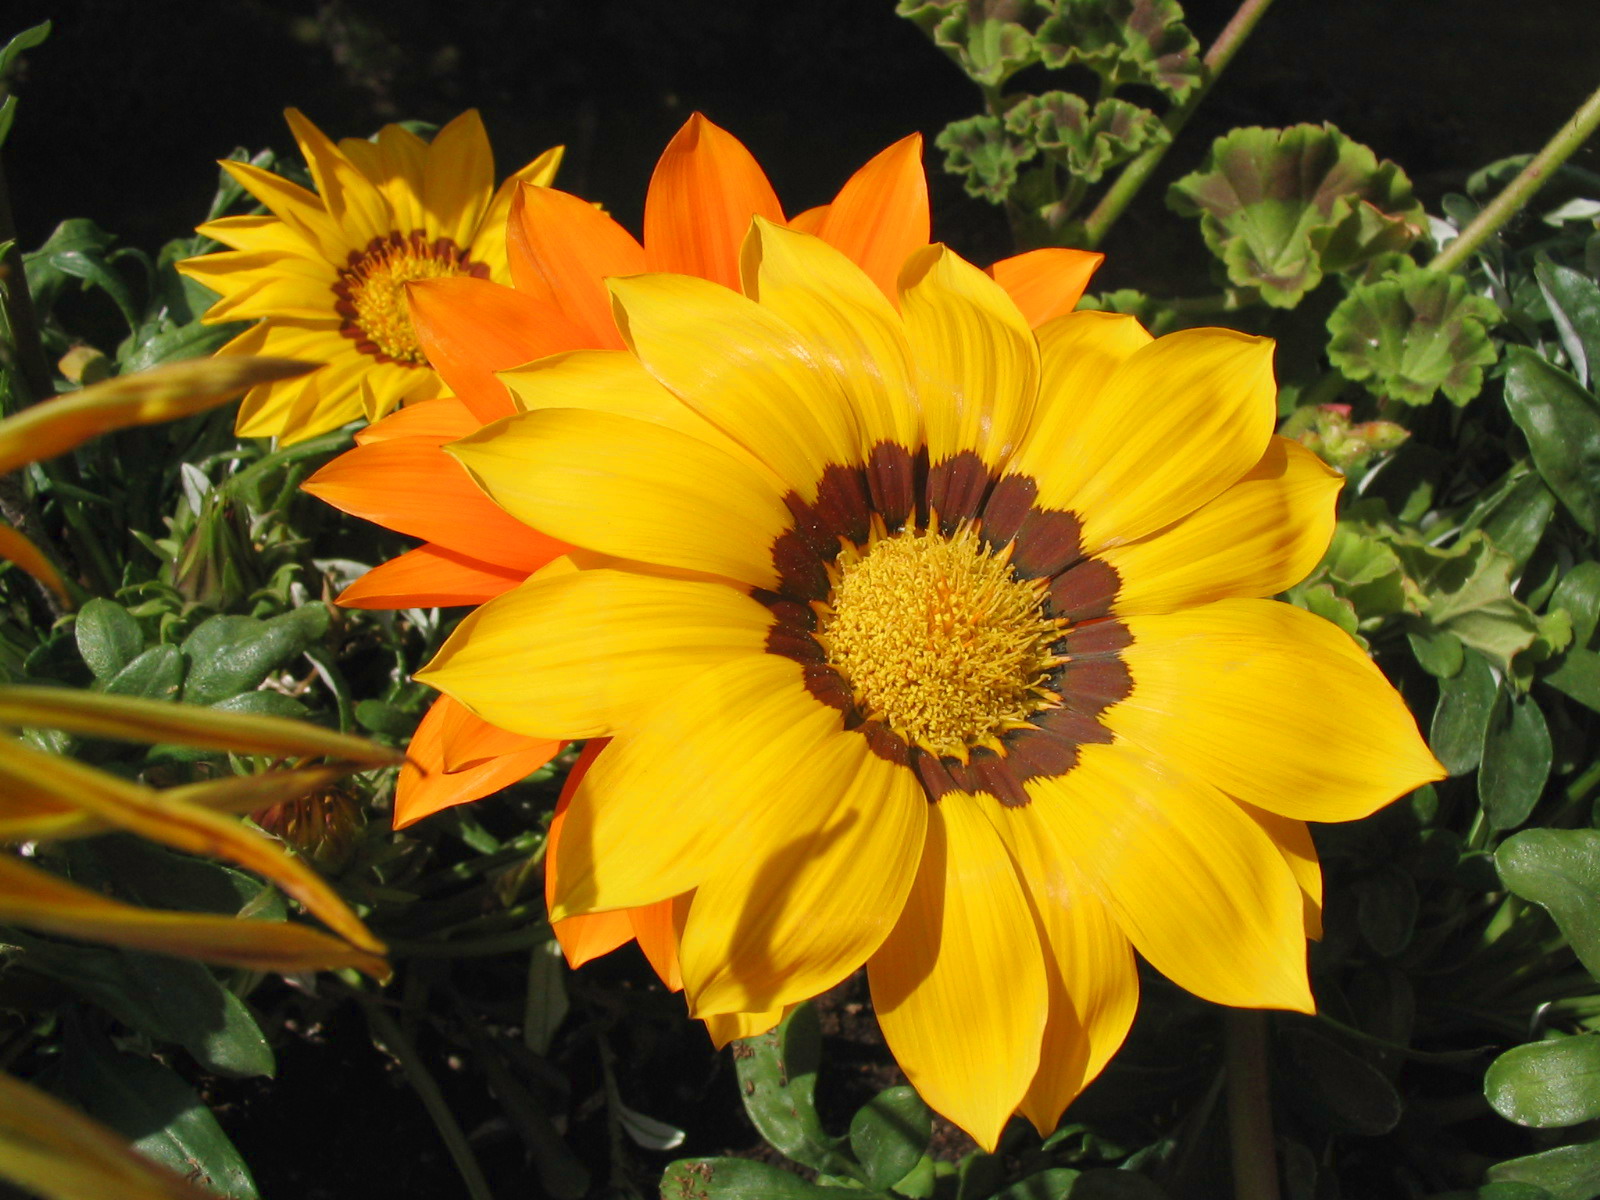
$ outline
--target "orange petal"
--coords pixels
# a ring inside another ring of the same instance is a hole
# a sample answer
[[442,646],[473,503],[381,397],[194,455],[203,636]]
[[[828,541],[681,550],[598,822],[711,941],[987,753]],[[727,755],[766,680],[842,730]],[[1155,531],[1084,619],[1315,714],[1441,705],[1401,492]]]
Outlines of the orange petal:
[[302,485],[303,489],[343,511],[439,545],[485,563],[522,571],[524,577],[565,552],[568,546],[516,520],[481,492],[462,468],[443,451],[418,439],[399,439],[354,448],[327,464]]
[[446,745],[443,736],[453,723],[454,710],[461,707],[448,697],[440,697],[422,720],[411,741],[406,762],[402,765],[396,790],[393,821],[398,830],[445,808],[481,798],[520,780],[545,763],[561,749],[561,742],[526,738],[522,749],[484,761],[466,770],[451,773],[445,770]]
[[455,396],[443,396],[437,398],[409,404],[358,431],[354,436],[355,443],[363,445],[404,437],[426,438],[436,445],[463,437],[477,431],[484,424]]
[[414,329],[433,367],[478,420],[484,424],[515,412],[509,393],[494,373],[561,351],[589,347],[589,341],[558,307],[509,288],[470,276],[453,276],[414,282],[406,287]]
[[1007,291],[1032,328],[1073,310],[1082,296],[1092,275],[1104,259],[1103,254],[1068,248],[1042,248],[997,261],[989,269],[989,274]]
[[448,607],[480,604],[524,582],[527,572],[474,559],[430,543],[378,565],[350,585],[336,599],[341,606],[363,609],[387,609],[421,607]]
[[830,205],[821,205],[805,210],[788,221],[788,228],[798,232],[817,235],[828,213]]
[[511,274],[517,290],[555,302],[590,340],[588,346],[620,350],[624,345],[612,316],[610,296],[603,281],[606,276],[639,274],[646,270],[644,249],[621,225],[586,201],[553,188],[524,185],[514,194],[507,234]]
[[892,301],[897,300],[897,278],[904,260],[914,251],[930,242],[930,214],[926,176],[922,163],[922,135],[913,133],[885,149],[856,172],[844,185],[816,227],[815,234],[853,259]]
[[[574,968],[614,950],[634,938],[634,929],[630,914],[635,910],[620,909],[599,913],[576,915],[552,922],[552,926],[570,966]],[[545,858],[545,889],[547,906],[552,902],[556,887],[560,834],[571,798],[589,767],[610,739],[598,738],[585,743],[563,786],[547,835]]]
[[679,959],[679,936],[682,916],[687,907],[687,897],[678,897],[627,910],[633,932],[643,953],[668,989],[675,992],[683,990],[683,981]]
[[735,289],[739,288],[739,251],[754,216],[759,215],[780,224],[785,220],[776,195],[757,161],[737,139],[696,112],[669,143],[652,176],[645,206],[644,241],[650,270],[696,275]]

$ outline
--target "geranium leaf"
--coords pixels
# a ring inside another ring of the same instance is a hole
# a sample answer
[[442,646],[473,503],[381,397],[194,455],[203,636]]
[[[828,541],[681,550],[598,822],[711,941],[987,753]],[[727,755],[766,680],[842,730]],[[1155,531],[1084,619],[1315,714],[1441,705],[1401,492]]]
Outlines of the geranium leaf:
[[1043,22],[1036,36],[1041,60],[1052,69],[1079,63],[1090,68],[1111,86],[1140,82],[1157,88],[1179,103],[1202,81],[1204,71],[1197,42],[1182,21],[1182,8],[1173,0],[1061,0],[1057,15]]
[[1524,347],[1514,347],[1508,351],[1505,392],[1508,410],[1525,436],[1539,473],[1587,533],[1600,533],[1600,404],[1570,376]]
[[896,11],[923,29],[940,49],[944,50],[972,80],[987,88],[999,88],[1014,73],[1040,60],[1030,29],[1010,17],[1026,14],[1031,4],[997,4],[990,0],[900,0]]
[[1482,390],[1483,368],[1495,362],[1496,351],[1486,331],[1501,319],[1498,307],[1485,297],[1469,294],[1464,279],[1410,266],[1375,282],[1358,284],[1329,317],[1329,359],[1351,380],[1364,382],[1373,394],[1415,405],[1427,404],[1440,390],[1454,403],[1462,406]]
[[983,115],[949,124],[935,139],[936,145],[946,153],[944,167],[947,172],[964,177],[964,187],[968,194],[997,204],[1003,202],[1017,182],[1018,167],[1036,156],[1037,148],[1029,142],[1016,139],[1008,134],[1001,119],[992,116]]
[[1215,142],[1200,170],[1173,183],[1167,204],[1182,215],[1199,216],[1206,244],[1224,265],[1233,285],[1258,289],[1266,304],[1291,308],[1330,271],[1349,271],[1374,255],[1403,249],[1425,230],[1425,216],[1412,195],[1410,182],[1396,164],[1379,161],[1370,149],[1347,138],[1332,126],[1299,125],[1281,130],[1253,127],[1237,129]]
[[1162,144],[1171,138],[1166,128],[1151,111],[1119,99],[1106,99],[1091,108],[1081,97],[1067,92],[1055,91],[1024,98],[1007,111],[1004,121],[1006,129],[1020,140],[1035,144],[1046,156],[1061,164],[1073,177],[1092,184],[1099,181],[1106,172],[1154,145]]

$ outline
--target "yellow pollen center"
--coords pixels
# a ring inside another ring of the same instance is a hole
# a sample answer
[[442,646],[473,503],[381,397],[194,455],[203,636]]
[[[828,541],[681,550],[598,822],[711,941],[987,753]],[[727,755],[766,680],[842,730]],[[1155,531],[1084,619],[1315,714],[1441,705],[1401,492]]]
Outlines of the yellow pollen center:
[[856,706],[870,719],[879,720],[908,741],[939,755],[966,759],[971,746],[997,745],[1001,732],[1026,725],[1031,714],[1058,701],[1047,689],[1047,672],[1061,661],[1052,650],[1064,623],[1043,614],[1046,581],[1016,579],[1005,558],[990,553],[969,526],[947,538],[936,531],[910,530],[873,542],[863,554],[846,550],[833,568],[834,586],[817,634],[829,660],[850,685]]
[[416,234],[407,239],[394,234],[389,240],[376,240],[340,274],[335,290],[340,297],[339,311],[346,319],[344,331],[376,356],[407,364],[422,366],[427,362],[409,314],[404,285],[413,281],[473,273],[462,252],[448,238],[429,243]]

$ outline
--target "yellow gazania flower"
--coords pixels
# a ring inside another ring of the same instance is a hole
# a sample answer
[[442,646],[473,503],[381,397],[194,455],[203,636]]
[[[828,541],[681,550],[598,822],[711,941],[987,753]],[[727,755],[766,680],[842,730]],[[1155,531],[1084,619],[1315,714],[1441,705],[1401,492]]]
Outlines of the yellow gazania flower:
[[1152,338],[1129,316],[1081,311],[1031,329],[995,281],[939,245],[912,255],[900,276],[899,311],[855,265],[817,239],[758,220],[742,256],[744,294],[681,275],[617,278],[610,285],[628,350],[567,353],[503,375],[525,410],[453,444],[453,452],[496,501],[520,519],[579,548],[470,615],[421,677],[498,727],[541,738],[609,738],[565,810],[553,918],[674,901],[681,975],[693,1014],[749,1033],[867,964],[876,1012],[894,1055],[927,1101],[991,1149],[1015,1109],[1046,1131],[1122,1042],[1136,1006],[1135,949],[1176,983],[1217,1004],[1311,1010],[1304,941],[1315,930],[1322,884],[1305,821],[1353,820],[1441,773],[1400,698],[1356,645],[1332,624],[1268,598],[1308,573],[1330,540],[1338,478],[1302,447],[1275,435],[1271,342],[1218,328]]
[[373,141],[347,138],[335,145],[294,108],[285,112],[317,187],[315,194],[250,164],[224,160],[223,169],[270,210],[271,215],[227,217],[201,225],[197,231],[234,248],[180,262],[179,271],[222,294],[202,319],[209,323],[264,319],[216,352],[220,355],[274,355],[324,363],[323,369],[304,379],[256,387],[242,400],[236,427],[241,436],[280,436],[286,444],[324,433],[364,414],[372,421],[401,404],[440,396],[446,391],[419,344],[407,306],[403,285],[416,280],[468,275],[510,284],[504,237],[510,202],[518,181],[548,185],[560,162],[561,148],[550,149],[494,189],[491,148],[476,110],[450,121],[428,144],[398,125],[385,126]]

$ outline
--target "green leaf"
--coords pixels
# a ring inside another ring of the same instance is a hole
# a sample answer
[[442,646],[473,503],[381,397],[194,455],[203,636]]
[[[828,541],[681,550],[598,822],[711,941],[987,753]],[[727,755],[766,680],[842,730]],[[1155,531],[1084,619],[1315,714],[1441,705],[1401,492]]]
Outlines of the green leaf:
[[860,1190],[831,1187],[807,1182],[777,1166],[762,1162],[732,1158],[682,1159],[669,1164],[660,1183],[661,1200],[846,1200],[849,1196],[862,1200],[874,1194]]
[[1464,655],[1462,669],[1454,676],[1441,682],[1429,736],[1430,747],[1451,775],[1462,775],[1476,768],[1482,757],[1484,738],[1499,689],[1491,667],[1481,655],[1474,652]]
[[815,1012],[809,1004],[801,1004],[773,1031],[734,1042],[733,1056],[745,1108],[762,1136],[776,1149],[790,1159],[828,1175],[860,1177],[861,1168],[840,1151],[845,1140],[827,1135],[815,1108],[814,1094],[820,1055],[820,1030]]
[[1038,150],[1032,143],[1018,140],[1008,134],[1002,121],[994,116],[983,115],[951,123],[936,136],[935,144],[945,152],[944,169],[952,174],[964,177],[966,194],[998,204],[1003,202],[1016,184],[1018,167],[1035,156]]
[[1157,117],[1148,110],[1118,99],[1103,100],[1091,109],[1081,97],[1070,93],[1054,91],[1022,99],[1005,112],[1004,128],[1021,142],[1032,142],[1051,159],[1061,164],[1071,176],[1090,184],[1098,182],[1107,171],[1131,159],[1146,148],[1170,141],[1170,135]]
[[[51,22],[46,21],[22,31],[10,39],[0,53],[0,82],[4,81],[16,60],[22,53],[43,43],[48,37],[52,28]],[[14,119],[16,100],[15,95],[6,95],[4,101],[0,103],[0,145],[4,144]]]
[[145,640],[137,621],[120,605],[110,600],[97,597],[86,602],[78,614],[74,630],[79,652],[97,679],[104,680],[116,675],[144,650]]
[[1514,571],[1520,572],[1536,550],[1556,509],[1556,498],[1536,472],[1529,470],[1516,479],[1503,495],[1481,512],[1474,512],[1475,523],[1496,548],[1511,557]]
[[1001,6],[965,0],[900,0],[896,12],[914,22],[979,85],[989,89],[999,89],[1013,73],[1038,61],[1038,51],[1027,26],[1005,18],[1016,13],[990,14]]
[[162,364],[209,355],[247,327],[242,323],[207,325],[195,322],[129,341],[117,358],[119,373],[128,374],[149,369]]
[[1547,607],[1564,609],[1571,616],[1573,628],[1573,646],[1581,648],[1589,647],[1600,619],[1600,562],[1589,560],[1577,564],[1565,573],[1552,594]]
[[1509,1182],[1523,1182],[1536,1185],[1546,1190],[1554,1200],[1591,1200],[1600,1194],[1600,1141],[1562,1147],[1499,1163],[1487,1169],[1486,1178],[1490,1183]]
[[1580,385],[1589,386],[1600,369],[1600,286],[1577,272],[1542,258],[1535,266],[1535,275],[1557,328],[1558,335]]
[[1489,1184],[1477,1188],[1432,1194],[1426,1200],[1554,1200],[1550,1192],[1532,1184],[1509,1182]]
[[400,738],[407,738],[413,734],[418,724],[418,716],[391,704],[373,699],[366,699],[358,702],[355,707],[356,722],[369,732]]
[[132,696],[156,700],[174,700],[181,689],[186,669],[182,654],[176,646],[164,644],[152,647],[140,654],[115,675],[106,681],[103,689],[107,694]]
[[1485,1078],[1485,1093],[1491,1105],[1506,1119],[1528,1126],[1541,1128],[1569,1126],[1600,1117],[1600,1034],[1591,1033],[1513,1047],[1494,1061]]
[[1446,630],[1424,630],[1408,631],[1408,641],[1419,664],[1429,673],[1441,679],[1453,677],[1462,667],[1465,653],[1461,640]]
[[1029,1176],[998,1193],[994,1200],[1060,1200],[1071,1195],[1071,1190],[1081,1173],[1074,1169],[1055,1167]]
[[1563,502],[1579,525],[1591,535],[1600,533],[1600,404],[1571,377],[1522,346],[1508,349],[1505,391],[1508,410],[1528,441],[1535,465],[1552,491]]
[[59,1077],[63,1090],[85,1111],[130,1139],[134,1149],[229,1200],[258,1200],[258,1192],[246,1165],[211,1113],[177,1074],[153,1061],[116,1052],[107,1045],[70,1038]]
[[1358,881],[1354,888],[1357,905],[1358,925],[1368,945],[1380,956],[1393,957],[1402,952],[1411,941],[1419,904],[1416,887],[1409,873],[1387,865],[1377,872]]
[[1491,300],[1468,292],[1466,282],[1459,276],[1428,271],[1409,265],[1374,282],[1357,284],[1328,317],[1328,356],[1333,365],[1349,378],[1363,383],[1377,396],[1416,405],[1428,404],[1440,390],[1456,405],[1464,405],[1481,391],[1484,368],[1496,362],[1496,352],[1487,330],[1500,321],[1500,310]]
[[[1326,270],[1351,270],[1375,254],[1404,250],[1427,226],[1404,173],[1392,162],[1379,162],[1371,150],[1349,139],[1332,126],[1299,125],[1282,130],[1255,127],[1236,129],[1214,143],[1200,170],[1175,182],[1168,191],[1168,205],[1183,216],[1199,216],[1206,244],[1222,262],[1233,285],[1258,289],[1267,304],[1289,309],[1321,281]],[[1353,247],[1363,226],[1381,228],[1382,234],[1360,233],[1369,252],[1363,259]],[[1336,260],[1324,262],[1324,249],[1336,247]]]
[[1392,1084],[1372,1065],[1321,1034],[1295,1028],[1283,1036],[1289,1051],[1287,1066],[1296,1082],[1296,1098],[1330,1130],[1374,1137],[1391,1131],[1401,1117],[1401,1101]]
[[89,219],[75,218],[62,222],[39,249],[23,256],[28,286],[43,309],[49,310],[67,282],[74,279],[103,290],[117,306],[130,330],[139,324],[139,313],[128,285],[112,264],[115,238]]
[[1522,898],[1545,907],[1589,973],[1600,979],[1600,831],[1585,829],[1560,830],[1538,828],[1521,831],[1505,841],[1495,853],[1495,865],[1505,887]]
[[327,630],[329,618],[326,606],[315,602],[264,622],[248,617],[215,616],[199,624],[181,646],[191,665],[184,686],[183,699],[190,704],[210,704],[258,686],[268,674],[315,644]]
[[1555,688],[1594,711],[1600,712],[1600,652],[1574,647],[1564,652],[1555,668],[1540,676],[1540,681]]
[[1073,1183],[1071,1191],[1066,1194],[1065,1200],[1170,1200],[1168,1193],[1150,1178],[1130,1170],[1112,1169],[1098,1169],[1083,1172]]
[[1549,774],[1553,756],[1552,742],[1543,713],[1531,697],[1516,697],[1504,689],[1497,698],[1486,729],[1478,780],[1479,798],[1491,827],[1502,830],[1514,828],[1526,821],[1540,797]]
[[570,1008],[566,987],[566,968],[559,943],[553,940],[534,946],[530,953],[524,1013],[523,1044],[539,1055],[546,1055],[557,1029],[565,1018]]
[[1182,22],[1183,12],[1176,0],[1060,0],[1056,15],[1040,25],[1036,38],[1041,60],[1052,69],[1081,63],[1097,73],[1105,83],[1114,87],[1130,83],[1143,83],[1158,88],[1175,101],[1181,102],[1203,81],[1204,73],[1197,41]]
[[852,1153],[865,1169],[866,1186],[879,1190],[891,1187],[907,1175],[921,1159],[932,1136],[931,1113],[912,1087],[900,1086],[881,1091],[856,1113],[851,1122],[849,1136]]

